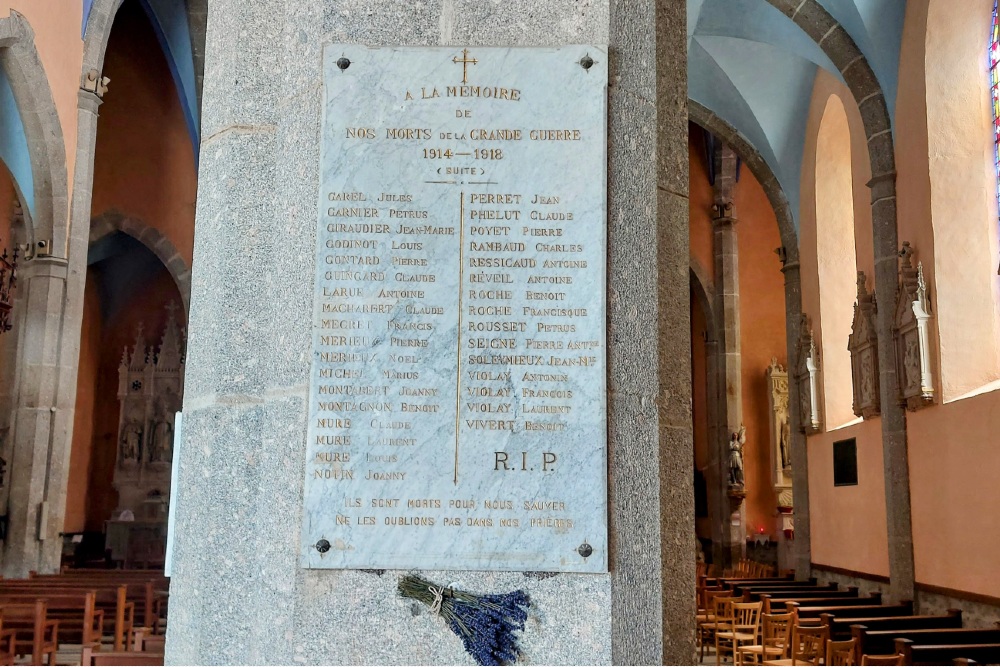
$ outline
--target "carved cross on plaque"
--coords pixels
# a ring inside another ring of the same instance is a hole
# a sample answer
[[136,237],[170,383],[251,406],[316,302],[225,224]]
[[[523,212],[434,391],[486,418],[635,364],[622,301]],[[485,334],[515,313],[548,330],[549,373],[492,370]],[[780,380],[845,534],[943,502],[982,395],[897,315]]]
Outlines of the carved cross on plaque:
[[463,64],[463,77],[462,82],[463,84],[467,83],[467,70],[468,64],[477,64],[478,60],[474,58],[470,60],[468,57],[469,51],[466,47],[463,51],[463,59],[458,59],[457,56],[453,57],[453,63],[458,64]]

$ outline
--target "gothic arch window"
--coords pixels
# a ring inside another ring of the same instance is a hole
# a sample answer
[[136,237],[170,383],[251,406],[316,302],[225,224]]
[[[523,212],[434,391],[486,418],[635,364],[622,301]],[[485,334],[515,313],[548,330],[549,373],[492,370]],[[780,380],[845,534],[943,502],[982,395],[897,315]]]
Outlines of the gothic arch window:
[[854,196],[851,133],[847,112],[841,99],[836,95],[830,95],[826,102],[817,137],[815,172],[816,242],[823,366],[823,415],[827,428],[836,428],[854,420],[851,389],[852,381],[851,359],[847,344],[852,328],[853,306],[857,289]]
[[900,242],[910,241],[915,252],[912,264],[922,264],[934,321],[931,327],[937,400],[947,403],[990,390],[1000,379],[1000,280],[997,274],[997,259],[1000,254],[1000,215],[998,211],[998,142],[1000,138],[1000,30],[995,0],[956,3],[950,0],[927,0],[927,14],[923,30],[924,52],[915,67],[923,68],[924,88],[918,92],[926,106],[926,151],[928,177],[926,194],[914,187],[915,197],[901,208],[902,218],[913,221],[909,230],[901,231]]

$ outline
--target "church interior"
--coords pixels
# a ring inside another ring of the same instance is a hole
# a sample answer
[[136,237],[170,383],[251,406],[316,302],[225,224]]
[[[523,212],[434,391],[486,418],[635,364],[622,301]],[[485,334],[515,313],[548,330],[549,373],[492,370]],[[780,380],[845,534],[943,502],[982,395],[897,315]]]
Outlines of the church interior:
[[[669,536],[686,555],[685,602],[662,637],[663,663],[777,664],[1000,664],[1000,532],[994,509],[1000,502],[1000,455],[993,449],[1000,426],[1000,30],[995,0],[685,0],[687,158],[674,175],[687,187],[689,264],[687,347],[658,351],[690,362],[687,459],[662,464],[688,466],[686,534]],[[198,308],[236,319],[240,296],[199,299],[199,284],[220,249],[200,229],[221,223],[201,210],[199,163],[206,152],[223,150],[203,136],[202,114],[225,109],[222,61],[206,34],[233,29],[209,0],[0,0],[0,268],[0,664],[163,664],[170,661],[167,592],[181,582],[165,576],[177,414],[202,408],[184,395],[190,320]],[[212,189],[238,188],[237,177],[214,173]],[[231,475],[221,468],[197,473],[226,485]],[[380,3],[344,2],[344,13]],[[185,447],[213,448],[186,435]],[[243,342],[259,340],[248,325]]]

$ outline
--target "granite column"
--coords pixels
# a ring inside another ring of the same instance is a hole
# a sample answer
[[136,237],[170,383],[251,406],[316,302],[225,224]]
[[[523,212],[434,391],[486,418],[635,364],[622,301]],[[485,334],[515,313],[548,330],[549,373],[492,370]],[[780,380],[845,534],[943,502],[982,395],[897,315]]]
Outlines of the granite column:
[[905,411],[898,399],[899,391],[895,360],[895,340],[893,334],[895,304],[899,278],[899,249],[896,217],[895,172],[887,172],[873,177],[869,184],[872,194],[872,211],[875,263],[875,290],[878,300],[876,326],[878,341],[880,396],[890,575],[890,596],[895,601],[916,600]]
[[487,4],[463,0],[424,3],[384,2],[361,14],[347,3],[312,0],[213,0],[209,5],[203,108],[203,127],[185,402],[185,432],[180,451],[168,663],[456,663],[469,661],[458,639],[433,616],[413,610],[394,591],[400,572],[303,570],[298,555],[311,339],[322,78],[320,53],[325,42],[352,42],[376,46],[452,45],[541,46],[580,42],[610,45],[608,203],[610,574],[545,576],[506,572],[428,572],[427,577],[477,591],[525,589],[544,613],[523,637],[523,647],[533,661],[641,664],[690,661],[693,655],[694,553],[688,307],[685,9],[682,2],[596,2],[582,8],[574,2]]
[[12,444],[11,473],[8,507],[10,527],[3,555],[4,576],[26,576],[28,571],[55,572],[59,569],[62,551],[61,534],[63,530],[76,394],[93,175],[93,149],[96,138],[97,110],[102,100],[92,92],[78,91],[78,145],[66,248],[52,248],[53,255],[39,253],[32,259],[22,262],[18,291],[19,308],[14,390],[10,399]]
[[801,317],[802,313],[800,266],[795,252],[795,259],[787,259],[782,268],[785,280],[786,336],[789,381],[788,390],[791,459],[793,463],[792,472],[794,519],[793,565],[797,579],[806,581],[811,575],[811,554],[808,480],[808,451],[806,437],[801,428],[801,416],[799,408],[799,387],[794,378]]
[[[632,3],[614,0],[611,31],[625,39],[611,41],[611,47],[624,53],[637,34],[653,34],[655,41],[656,160],[655,169],[657,296],[657,307],[659,442],[654,444],[659,459],[660,481],[660,540],[658,548],[662,565],[661,595],[663,650],[661,661],[667,664],[688,664],[694,659],[695,565],[694,490],[693,486],[694,452],[691,407],[690,318],[689,179],[687,91],[687,60],[686,3],[676,0],[655,0],[655,24],[634,24],[632,36],[617,32],[623,25],[616,18],[632,12]],[[631,140],[631,130],[608,134],[611,143],[626,147]],[[650,69],[644,56],[633,52],[629,67]],[[626,608],[612,609],[619,627],[629,622]],[[617,663],[627,656],[632,663],[642,655],[613,655]],[[633,246],[630,252],[643,255],[642,246]],[[636,152],[632,152],[628,162],[635,160]],[[638,220],[632,224],[644,225],[646,221]]]
[[744,506],[742,497],[729,495],[730,477],[728,468],[730,435],[738,431],[742,423],[742,378],[739,285],[737,220],[734,202],[734,194],[737,183],[737,157],[732,148],[718,141],[713,152],[714,184],[713,250],[716,281],[715,317],[719,327],[719,339],[717,371],[720,396],[719,426],[716,440],[712,445],[718,452],[720,488],[715,490],[727,510],[723,530],[722,559],[721,564],[728,567],[745,556]]

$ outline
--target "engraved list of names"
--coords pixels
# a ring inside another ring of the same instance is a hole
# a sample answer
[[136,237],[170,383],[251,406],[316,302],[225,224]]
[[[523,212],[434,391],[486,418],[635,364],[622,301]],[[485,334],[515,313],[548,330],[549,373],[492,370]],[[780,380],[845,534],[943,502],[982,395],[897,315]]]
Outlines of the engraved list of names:
[[469,569],[598,572],[607,571],[606,282],[606,47],[586,45],[552,48],[371,48],[355,45],[328,45],[325,50],[320,191],[302,561],[309,568]]

